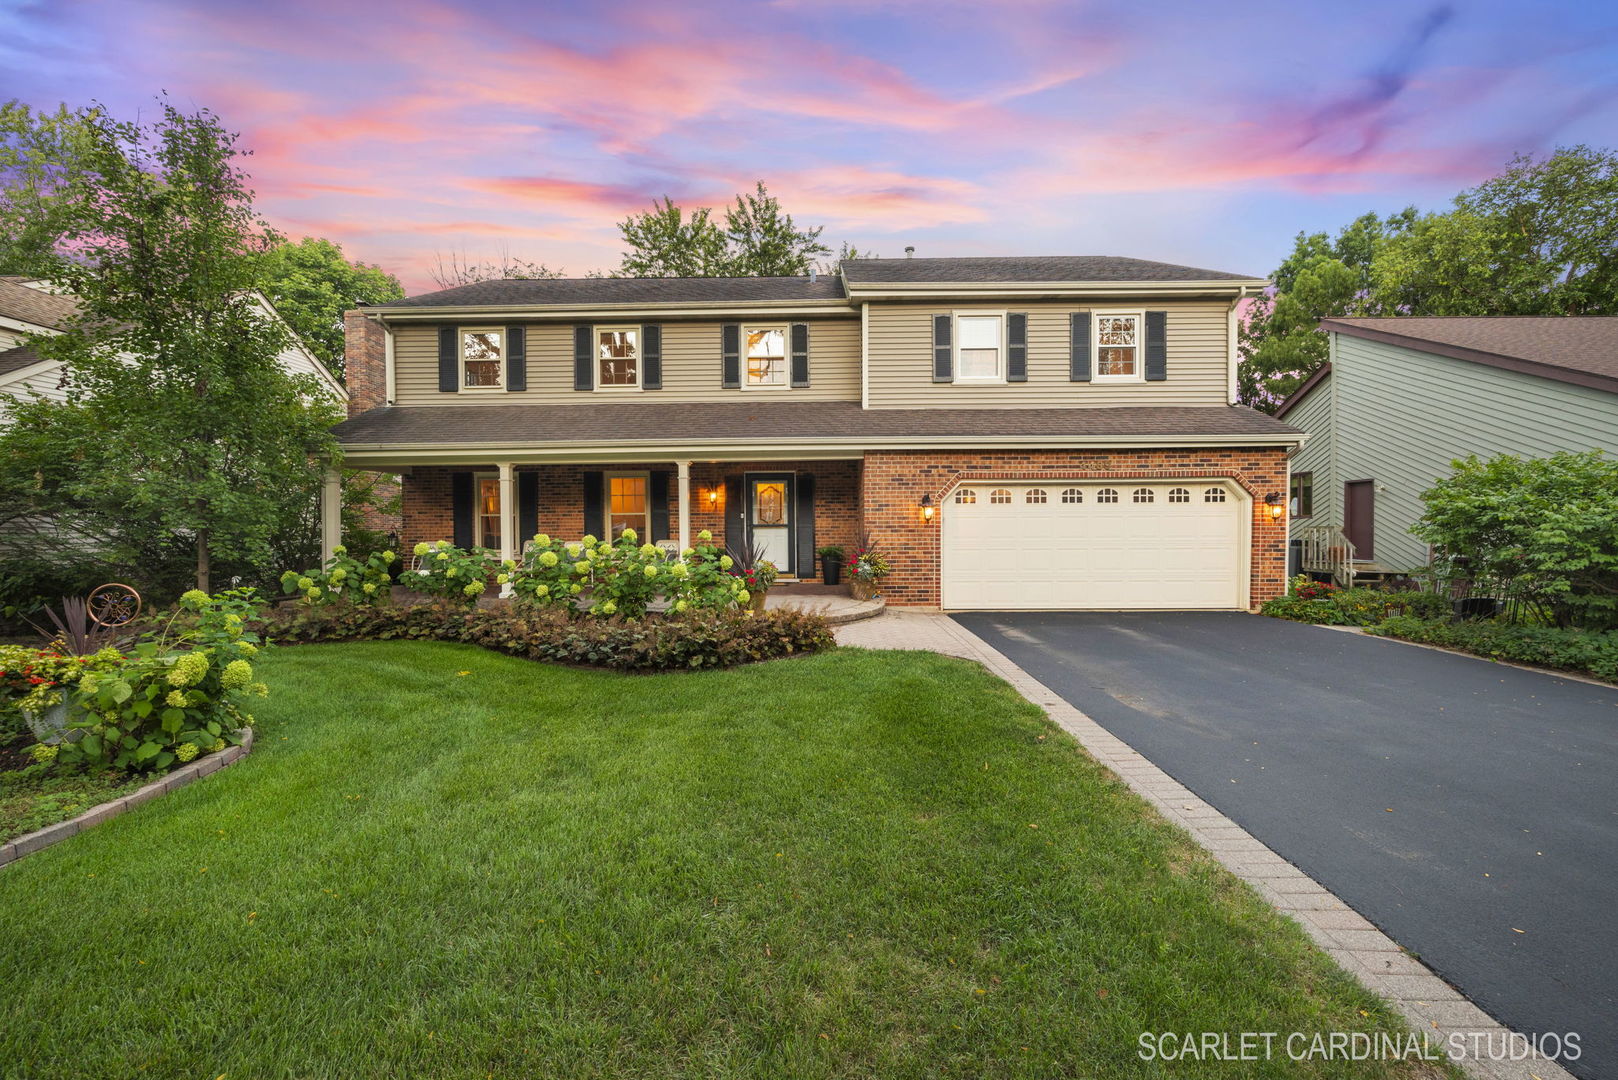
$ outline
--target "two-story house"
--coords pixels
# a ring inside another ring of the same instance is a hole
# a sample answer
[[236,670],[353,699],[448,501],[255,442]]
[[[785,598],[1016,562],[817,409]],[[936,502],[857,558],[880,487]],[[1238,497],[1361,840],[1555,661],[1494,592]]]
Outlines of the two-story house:
[[[836,275],[780,278],[506,280],[483,282],[348,313],[349,419],[336,429],[349,466],[403,474],[403,544],[445,539],[515,557],[531,534],[611,536],[631,526],[642,536],[687,547],[704,528],[727,544],[745,535],[791,579],[817,576],[816,548],[871,538],[894,565],[883,590],[891,603],[962,608],[1246,608],[1285,589],[1287,455],[1302,439],[1293,428],[1235,402],[1237,303],[1266,285],[1252,277],[1120,257],[1071,257],[845,260]],[[326,545],[336,543],[335,515],[327,515]]]

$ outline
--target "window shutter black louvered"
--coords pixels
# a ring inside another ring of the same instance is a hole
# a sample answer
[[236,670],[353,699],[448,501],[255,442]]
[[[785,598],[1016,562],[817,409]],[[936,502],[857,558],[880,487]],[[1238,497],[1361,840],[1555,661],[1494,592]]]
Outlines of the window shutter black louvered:
[[1166,363],[1166,331],[1167,311],[1146,311],[1145,316],[1145,380],[1150,381],[1163,381],[1167,380]]
[[952,316],[948,314],[933,315],[933,382],[938,383],[953,383]]
[[458,349],[459,337],[457,326],[440,326],[438,332],[438,359],[439,391],[446,393],[458,393],[460,380]]
[[641,329],[641,384],[643,389],[659,391],[662,387],[661,324],[644,324]]
[[585,471],[582,475],[583,493],[583,518],[584,532],[600,539],[605,537],[604,491],[604,474],[599,471]]
[[511,326],[506,328],[506,389],[511,392],[526,391],[526,328],[519,326]]
[[1028,346],[1027,341],[1027,321],[1028,317],[1026,313],[1009,313],[1007,317],[1007,363],[1006,378],[1008,382],[1026,382]]
[[809,325],[805,323],[795,323],[790,325],[790,383],[793,388],[805,388],[810,386],[809,348]]
[[579,391],[589,391],[594,389],[594,381],[592,327],[587,324],[577,324],[574,329],[574,390]]
[[737,475],[725,478],[725,498],[723,546],[725,550],[731,550],[740,546],[746,536],[746,509],[743,491],[743,479]]
[[474,478],[472,472],[457,472],[451,474],[453,545],[464,550],[473,548],[475,542],[474,523]]
[[669,502],[670,472],[665,470],[651,472],[650,479],[650,541],[654,543],[670,539],[670,506]]
[[518,507],[518,534],[513,549],[520,554],[528,542],[539,531],[538,516],[539,474],[534,471],[523,471],[515,473]]
[[799,473],[795,478],[794,496],[795,570],[800,577],[807,579],[814,577],[815,565],[815,521],[814,512],[815,476],[810,473]]
[[1070,319],[1070,381],[1087,382],[1092,380],[1093,362],[1093,354],[1091,338],[1091,315],[1089,311],[1072,312]]
[[721,326],[722,377],[722,388],[740,388],[740,324],[728,323]]

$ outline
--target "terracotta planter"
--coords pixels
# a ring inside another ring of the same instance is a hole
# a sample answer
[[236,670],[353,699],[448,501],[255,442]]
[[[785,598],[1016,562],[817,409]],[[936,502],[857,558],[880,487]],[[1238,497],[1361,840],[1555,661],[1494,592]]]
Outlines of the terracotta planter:
[[872,598],[878,593],[877,584],[873,581],[857,579],[851,579],[849,586],[850,596],[856,600],[867,600]]

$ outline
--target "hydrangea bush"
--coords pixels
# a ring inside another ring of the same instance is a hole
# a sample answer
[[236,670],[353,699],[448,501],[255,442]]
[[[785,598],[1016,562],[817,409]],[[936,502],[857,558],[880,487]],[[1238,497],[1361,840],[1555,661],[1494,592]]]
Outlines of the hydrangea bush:
[[510,574],[513,595],[522,606],[587,612],[602,617],[643,618],[652,602],[662,599],[673,613],[729,608],[748,600],[745,582],[733,573],[733,560],[717,550],[707,529],[698,534],[698,545],[685,551],[680,558],[652,543],[641,543],[635,530],[626,528],[615,542],[588,535],[579,541],[562,542],[545,534],[537,534],[527,547],[522,565]]
[[487,590],[492,579],[498,587],[509,582],[516,564],[511,559],[501,563],[497,557],[482,549],[462,550],[443,540],[430,543],[417,543],[413,550],[417,564],[405,574],[403,583],[416,591],[461,603],[473,603]]
[[339,545],[323,568],[301,571],[288,570],[281,577],[283,592],[289,594],[298,593],[301,602],[312,606],[332,603],[341,600],[362,604],[377,604],[390,600],[393,580],[390,569],[396,557],[393,551],[374,552],[363,562],[350,556],[346,547]]

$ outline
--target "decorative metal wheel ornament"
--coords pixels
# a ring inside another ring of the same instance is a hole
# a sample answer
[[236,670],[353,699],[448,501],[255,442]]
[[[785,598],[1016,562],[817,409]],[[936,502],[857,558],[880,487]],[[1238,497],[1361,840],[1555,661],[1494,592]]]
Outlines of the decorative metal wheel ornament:
[[124,625],[137,618],[142,606],[142,600],[137,590],[128,585],[120,583],[109,583],[98,587],[90,593],[87,599],[87,612],[92,621],[103,627],[115,627]]

